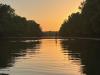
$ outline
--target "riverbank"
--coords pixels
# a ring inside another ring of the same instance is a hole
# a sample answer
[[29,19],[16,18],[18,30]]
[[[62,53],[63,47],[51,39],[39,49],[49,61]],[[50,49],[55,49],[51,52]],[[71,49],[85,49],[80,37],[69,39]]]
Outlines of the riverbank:
[[85,40],[100,40],[100,38],[96,38],[92,37],[94,38],[90,37],[92,38],[88,37],[0,37],[0,40],[9,40],[7,39],[12,40],[29,40],[42,39],[62,39],[66,40],[64,39],[73,40],[78,40],[76,39]]

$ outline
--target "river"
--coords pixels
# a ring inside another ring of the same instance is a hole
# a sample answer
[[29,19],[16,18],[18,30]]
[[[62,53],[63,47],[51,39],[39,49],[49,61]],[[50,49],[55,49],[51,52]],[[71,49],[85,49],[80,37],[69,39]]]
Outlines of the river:
[[[100,49],[99,44],[100,46],[100,41],[83,40],[67,39],[36,39],[34,40],[24,40],[20,41],[16,40],[8,41],[1,41],[0,44],[0,75],[99,75],[98,71],[96,68],[98,68],[99,64],[99,63],[92,61],[96,61],[100,58],[97,59],[97,56],[94,56],[98,54],[99,55],[98,52],[94,51],[94,50],[98,49],[96,50]],[[94,54],[94,52],[97,53],[97,54]],[[91,51],[90,53],[88,52]],[[98,64],[97,66],[95,65]],[[94,69],[95,67],[95,70],[92,69]],[[95,58],[92,58],[93,57]]]

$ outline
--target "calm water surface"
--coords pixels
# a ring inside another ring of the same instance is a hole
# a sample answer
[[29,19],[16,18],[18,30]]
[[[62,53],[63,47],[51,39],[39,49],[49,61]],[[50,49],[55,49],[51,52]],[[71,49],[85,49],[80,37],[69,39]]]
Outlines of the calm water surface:
[[[85,56],[88,55],[88,51],[83,51],[87,49],[88,50],[100,49],[99,47],[97,47],[100,43],[96,42],[75,40],[73,39],[70,40],[66,39],[65,40],[59,39],[42,39],[40,40],[33,40],[15,41],[1,41],[0,46],[0,75],[34,75],[93,75],[91,74],[96,75],[96,74],[99,75],[97,70],[95,71],[94,69],[92,72],[92,67],[94,67],[96,68],[95,64],[98,64],[96,63],[91,63],[89,66],[89,62],[96,61],[95,56],[93,60],[89,60],[89,58],[93,57],[91,56],[94,52],[93,51],[91,52],[89,57]],[[91,65],[94,64],[94,66]],[[82,50],[81,52],[79,51]],[[94,44],[96,43],[96,45]],[[93,72],[94,70],[95,72]],[[94,74],[92,73],[96,73]]]

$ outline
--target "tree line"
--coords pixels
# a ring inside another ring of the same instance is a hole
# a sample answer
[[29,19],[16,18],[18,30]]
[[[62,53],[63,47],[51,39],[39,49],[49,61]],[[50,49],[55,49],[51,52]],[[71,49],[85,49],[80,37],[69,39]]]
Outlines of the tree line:
[[60,36],[67,37],[100,37],[100,0],[87,0],[83,2],[82,2],[79,8],[81,11],[82,12],[72,13],[68,18],[68,20],[65,20],[62,25],[59,31]]
[[4,4],[0,4],[0,37],[37,37],[42,35],[42,31],[40,25],[33,20],[28,20],[24,17],[23,17],[16,15],[15,10],[8,5]]

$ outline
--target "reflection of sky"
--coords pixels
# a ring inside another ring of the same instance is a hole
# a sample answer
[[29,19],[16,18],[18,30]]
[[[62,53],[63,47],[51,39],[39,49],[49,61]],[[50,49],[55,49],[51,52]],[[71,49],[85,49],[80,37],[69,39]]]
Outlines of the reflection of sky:
[[[31,49],[27,49],[26,55],[25,56],[21,56],[17,58],[15,64],[14,63],[13,67],[8,68],[8,71],[9,75],[81,75],[80,69],[81,67],[80,63],[79,65],[78,65],[69,60],[69,56],[66,52],[67,55],[64,55],[63,50],[60,43],[61,42],[60,40],[50,39],[42,39],[39,47],[37,47],[36,52],[39,52],[37,53],[32,53],[34,52],[34,48],[30,50]],[[4,72],[5,74],[5,71]]]
[[60,26],[60,25],[67,16],[73,12],[75,12],[79,9],[77,9],[80,4],[80,2],[83,0],[1,0],[4,1],[6,3],[10,4],[16,11],[17,14],[28,18],[29,19],[33,19],[38,22],[42,26],[43,30],[58,30]]

